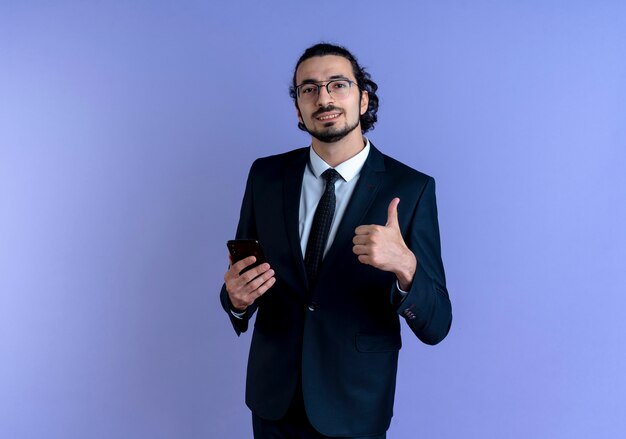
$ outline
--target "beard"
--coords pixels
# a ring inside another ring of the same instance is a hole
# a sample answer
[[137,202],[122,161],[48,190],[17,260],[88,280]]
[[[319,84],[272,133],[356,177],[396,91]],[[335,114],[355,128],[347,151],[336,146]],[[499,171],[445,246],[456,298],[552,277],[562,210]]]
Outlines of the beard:
[[[307,132],[313,137],[322,142],[327,143],[334,143],[339,141],[345,137],[359,126],[360,119],[357,119],[355,123],[351,125],[347,122],[343,127],[335,127],[333,122],[324,123],[324,128],[318,130],[310,129],[304,124],[302,124]],[[315,112],[311,117],[316,117],[317,114],[321,114],[329,111],[338,110],[337,107],[330,107],[322,108]]]

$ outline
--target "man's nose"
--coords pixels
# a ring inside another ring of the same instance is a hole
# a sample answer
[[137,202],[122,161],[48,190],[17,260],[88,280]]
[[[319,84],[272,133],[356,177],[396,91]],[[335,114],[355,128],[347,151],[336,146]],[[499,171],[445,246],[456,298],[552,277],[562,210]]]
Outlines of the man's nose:
[[321,86],[318,93],[317,100],[318,105],[322,106],[326,106],[329,103],[333,101],[333,97],[332,96],[328,91],[327,87],[325,86]]

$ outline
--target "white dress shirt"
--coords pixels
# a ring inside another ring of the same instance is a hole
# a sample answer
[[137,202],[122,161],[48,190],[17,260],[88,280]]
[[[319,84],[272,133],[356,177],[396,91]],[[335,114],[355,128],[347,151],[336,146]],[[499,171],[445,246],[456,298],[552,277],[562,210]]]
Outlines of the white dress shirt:
[[[321,174],[331,167],[311,147],[309,151],[309,162],[304,172],[299,209],[299,232],[302,254],[304,258],[316,208],[324,191],[326,182]],[[335,167],[341,177],[335,183],[336,206],[324,254],[325,256],[336,235],[338,227],[345,213],[347,206],[358,181],[362,168],[368,156],[370,149],[369,139],[365,138],[365,147],[358,154]]]

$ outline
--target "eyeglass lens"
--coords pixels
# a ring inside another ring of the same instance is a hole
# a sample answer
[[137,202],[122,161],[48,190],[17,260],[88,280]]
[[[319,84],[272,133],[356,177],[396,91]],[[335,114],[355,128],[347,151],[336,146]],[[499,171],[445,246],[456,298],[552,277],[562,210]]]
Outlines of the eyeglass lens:
[[[346,80],[333,80],[328,82],[325,86],[328,93],[336,97],[343,97],[348,95],[352,81]],[[311,100],[316,99],[323,85],[312,83],[306,83],[308,84],[303,84],[298,87],[298,97],[303,100]]]

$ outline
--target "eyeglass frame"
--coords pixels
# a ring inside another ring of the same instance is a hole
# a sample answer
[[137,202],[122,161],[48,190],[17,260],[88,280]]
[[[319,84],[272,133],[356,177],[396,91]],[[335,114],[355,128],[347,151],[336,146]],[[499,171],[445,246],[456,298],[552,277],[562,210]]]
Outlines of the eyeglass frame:
[[312,81],[304,82],[300,84],[295,87],[296,95],[298,99],[301,99],[300,94],[300,90],[302,86],[309,85],[314,85],[317,87],[316,96],[319,96],[321,88],[324,87],[329,95],[332,96],[332,93],[328,87],[331,83],[343,81],[344,82],[348,82],[350,89],[354,85],[356,85],[357,89],[361,91],[361,89],[356,81],[353,81],[347,78],[337,78],[329,80],[325,84],[321,81],[320,83]]

